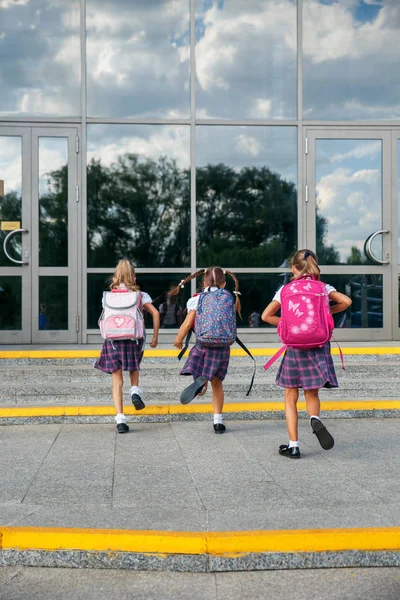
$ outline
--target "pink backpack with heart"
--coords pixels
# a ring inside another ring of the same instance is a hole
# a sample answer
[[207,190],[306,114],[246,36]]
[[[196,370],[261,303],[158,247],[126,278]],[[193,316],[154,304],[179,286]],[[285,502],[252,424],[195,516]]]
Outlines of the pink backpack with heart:
[[117,289],[103,293],[103,310],[98,323],[102,337],[111,340],[125,340],[123,339],[137,340],[144,337],[144,322],[141,307],[141,303],[142,297],[141,292],[136,292],[124,289]]

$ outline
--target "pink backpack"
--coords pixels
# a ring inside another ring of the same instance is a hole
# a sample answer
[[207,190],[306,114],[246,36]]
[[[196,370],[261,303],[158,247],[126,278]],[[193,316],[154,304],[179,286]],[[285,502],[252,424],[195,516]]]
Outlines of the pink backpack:
[[103,310],[98,323],[102,337],[105,339],[116,340],[125,340],[123,339],[137,340],[144,337],[144,324],[143,315],[141,309],[141,292],[135,292],[123,289],[117,289],[111,291],[103,292]]
[[329,311],[329,297],[324,283],[308,276],[302,276],[285,285],[281,291],[281,319],[278,326],[278,334],[284,344],[290,347],[307,349],[308,348],[322,347],[331,338],[334,327],[333,318]]
[[334,322],[329,310],[329,296],[325,284],[309,275],[304,275],[285,285],[281,291],[281,318],[279,322],[277,332],[284,345],[266,364],[263,368],[268,369],[286,349],[286,347],[308,349],[321,347],[331,339],[334,327]]

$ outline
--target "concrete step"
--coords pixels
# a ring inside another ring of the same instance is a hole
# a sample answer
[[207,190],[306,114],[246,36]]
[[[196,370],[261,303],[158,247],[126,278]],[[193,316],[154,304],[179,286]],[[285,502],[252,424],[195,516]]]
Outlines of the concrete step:
[[[24,359],[8,360],[0,360],[0,404],[57,404],[61,403],[82,404],[109,404],[111,395],[111,377],[93,368],[93,359]],[[341,371],[339,357],[334,357],[340,388],[336,390],[321,390],[321,398],[332,399],[391,399],[400,397],[400,355],[395,355],[346,356],[346,371]],[[176,358],[148,358],[143,361],[140,377],[140,385],[143,389],[146,403],[169,403],[178,399],[182,389],[190,382],[190,378],[179,377],[179,371],[183,363],[178,363]],[[224,383],[224,387],[227,401],[245,400],[253,369],[253,362],[248,358],[232,357],[227,378]],[[279,362],[266,372],[263,367],[268,357],[257,357],[257,370],[255,382],[251,395],[248,399],[254,401],[274,401],[282,399],[283,391],[274,384]],[[126,401],[128,399],[129,379],[126,375],[124,388]],[[204,402],[210,402],[211,396],[210,390],[204,398]]]

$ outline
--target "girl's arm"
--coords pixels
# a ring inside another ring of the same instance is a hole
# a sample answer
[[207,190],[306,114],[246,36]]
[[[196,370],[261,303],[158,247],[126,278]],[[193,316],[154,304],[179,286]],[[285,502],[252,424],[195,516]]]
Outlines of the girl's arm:
[[187,315],[178,332],[174,342],[174,346],[179,349],[182,349],[182,344],[183,340],[188,333],[193,328],[196,314],[196,310],[190,310]]
[[261,318],[263,321],[275,326],[277,326],[280,320],[280,318],[274,315],[278,312],[280,308],[280,304],[278,301],[274,300],[266,307],[261,316]]
[[330,313],[333,314],[345,311],[352,304],[352,300],[346,295],[336,291],[334,291],[329,294],[329,299],[336,303],[330,307]]
[[152,317],[153,323],[153,327],[154,331],[152,340],[150,343],[150,348],[155,348],[158,344],[158,337],[160,325],[160,316],[159,311],[150,303],[148,302],[142,306]]

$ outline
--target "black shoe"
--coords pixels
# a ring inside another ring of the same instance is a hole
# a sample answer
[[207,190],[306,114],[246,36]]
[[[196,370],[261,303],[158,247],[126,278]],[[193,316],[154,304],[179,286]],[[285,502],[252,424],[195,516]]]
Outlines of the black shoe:
[[310,423],[313,432],[317,437],[320,444],[323,449],[327,450],[331,449],[334,445],[334,440],[332,436],[320,420],[316,418],[311,418]]
[[123,433],[127,433],[129,430],[129,426],[125,423],[119,423],[116,428],[118,433],[122,434]]
[[145,408],[145,405],[139,394],[135,393],[134,392],[131,396],[131,399],[132,403],[136,410],[141,410]]
[[294,459],[300,459],[301,457],[300,451],[299,447],[290,447],[287,445],[281,445],[279,448],[279,454],[286,457]]
[[207,378],[200,376],[190,385],[183,390],[180,397],[180,402],[183,404],[187,404],[191,402],[195,397],[197,395],[201,392],[207,382]]
[[226,430],[226,428],[224,424],[220,423],[221,424],[215,424],[213,425],[214,429],[214,432],[217,434],[221,434],[225,432]]

